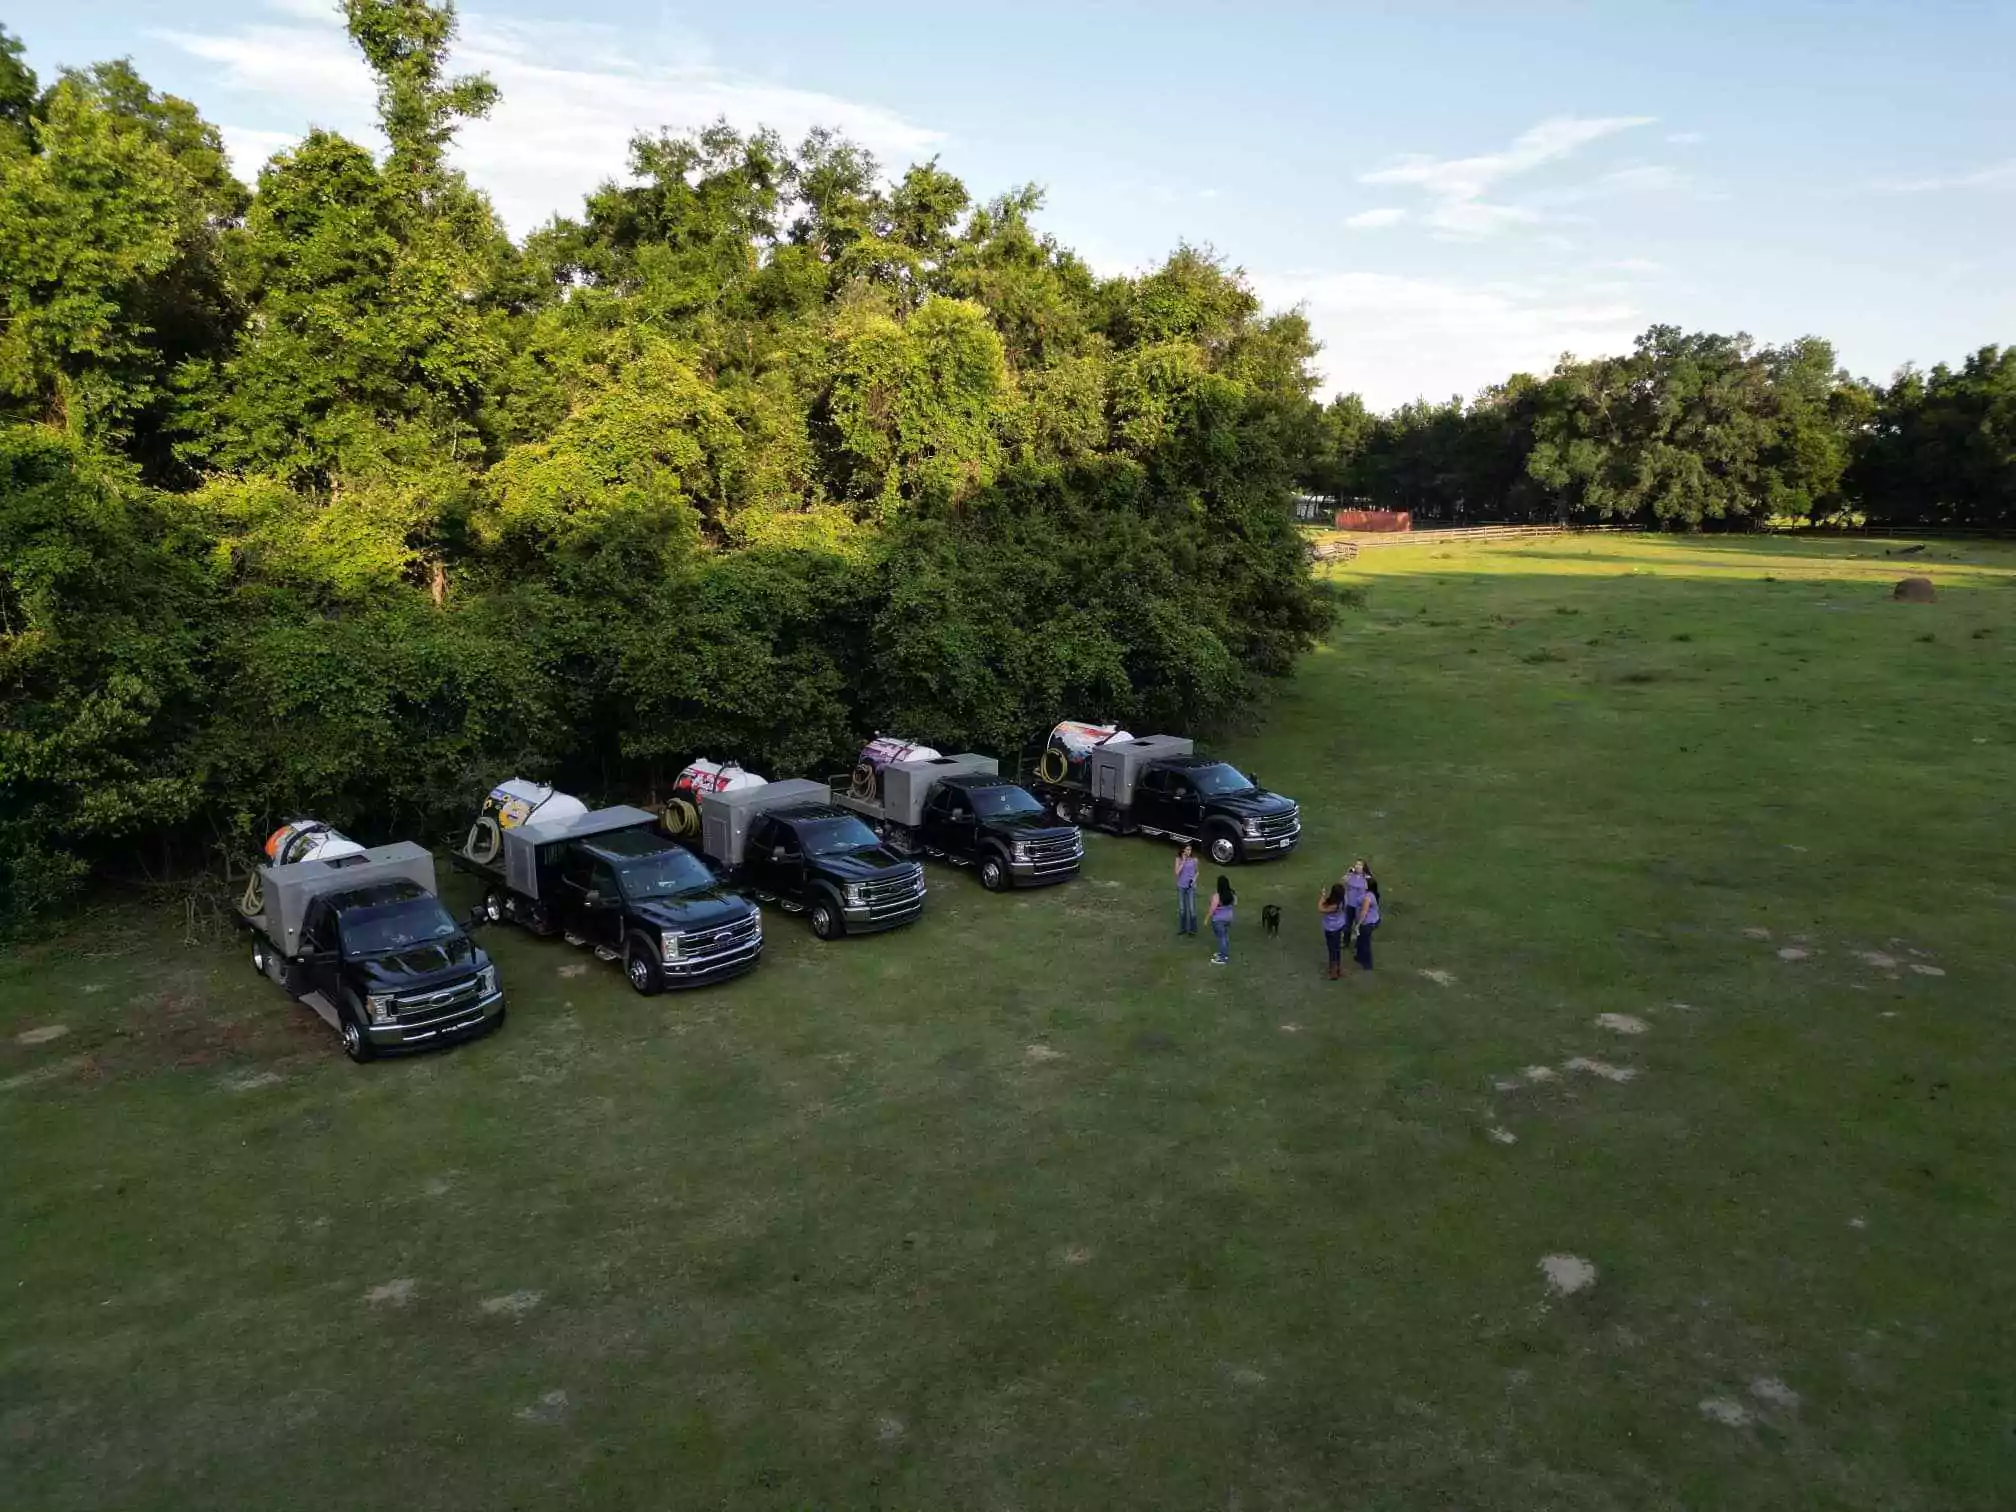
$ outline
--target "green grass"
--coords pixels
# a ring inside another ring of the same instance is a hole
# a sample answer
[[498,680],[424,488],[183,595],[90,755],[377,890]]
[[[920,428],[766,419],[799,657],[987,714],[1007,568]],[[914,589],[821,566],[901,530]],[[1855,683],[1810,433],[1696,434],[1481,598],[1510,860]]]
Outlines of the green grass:
[[[940,871],[923,925],[888,938],[819,947],[796,920],[774,920],[766,966],[730,989],[645,1002],[564,946],[493,933],[514,1006],[505,1033],[446,1055],[361,1069],[253,976],[235,942],[182,943],[182,923],[115,911],[70,940],[0,961],[0,1502],[24,1508],[1141,1507],[1994,1509],[2016,1485],[2015,1223],[2016,882],[2009,801],[2016,764],[2016,550],[1974,544],[1884,561],[1880,544],[1588,537],[1499,548],[1393,548],[1334,571],[1365,594],[1255,729],[1224,746],[1305,804],[1305,850],[1245,874],[1233,967],[1174,937],[1164,847],[1098,838],[1070,888],[1000,900]],[[1355,853],[1371,855],[1389,899],[1377,973],[1320,981],[1312,893]],[[1593,1288],[1550,1297],[1538,1262],[1559,1253],[1595,1264]],[[1937,605],[1891,604],[1887,587],[1908,569],[1941,582]],[[1562,1068],[1578,1055],[1637,1073],[1625,1083]],[[1265,901],[1288,909],[1280,941],[1254,928]],[[1637,1038],[1595,1026],[1599,1012],[1643,1019]]]

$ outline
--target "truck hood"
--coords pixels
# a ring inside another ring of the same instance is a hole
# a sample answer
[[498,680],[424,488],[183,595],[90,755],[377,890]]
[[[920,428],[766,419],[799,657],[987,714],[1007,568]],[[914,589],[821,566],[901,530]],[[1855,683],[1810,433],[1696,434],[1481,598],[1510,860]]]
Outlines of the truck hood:
[[1004,816],[983,821],[983,826],[987,831],[999,833],[1015,839],[1031,840],[1039,838],[1064,838],[1077,834],[1077,826],[1059,825],[1047,812]]
[[487,957],[464,933],[393,952],[346,960],[345,968],[356,976],[369,992],[405,992],[434,987],[462,979],[489,962]]
[[1206,800],[1209,806],[1242,817],[1262,817],[1287,813],[1297,807],[1293,799],[1264,789],[1255,789],[1250,791]]
[[740,894],[724,888],[698,888],[669,898],[654,899],[632,904],[631,910],[637,918],[659,929],[677,932],[702,931],[739,922],[756,910]]
[[823,855],[815,858],[817,868],[831,877],[844,881],[871,881],[883,878],[893,871],[906,870],[916,865],[879,846],[855,851]]

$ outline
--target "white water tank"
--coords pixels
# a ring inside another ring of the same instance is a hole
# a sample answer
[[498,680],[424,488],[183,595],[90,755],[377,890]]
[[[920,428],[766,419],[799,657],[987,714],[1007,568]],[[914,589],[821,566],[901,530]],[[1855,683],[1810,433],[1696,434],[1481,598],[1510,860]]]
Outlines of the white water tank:
[[496,785],[487,796],[481,812],[465,840],[463,854],[470,860],[484,866],[494,862],[502,845],[501,832],[533,822],[579,818],[589,811],[580,799],[549,786],[515,778]]
[[855,798],[878,800],[882,797],[882,770],[893,763],[937,759],[942,754],[935,749],[898,737],[878,735],[861,749],[851,780],[850,791]]
[[1134,736],[1114,725],[1103,725],[1077,721],[1062,721],[1053,728],[1038,766],[1038,777],[1047,782],[1083,784],[1086,780],[1086,760],[1091,751],[1106,744],[1132,740]]
[[697,837],[700,833],[700,804],[705,795],[739,790],[765,785],[766,779],[731,762],[718,763],[702,757],[682,769],[673,783],[672,795],[663,806],[660,817],[668,832],[679,837]]
[[270,835],[263,846],[263,852],[269,863],[275,866],[290,865],[312,860],[329,860],[359,854],[366,848],[320,821],[309,819],[288,821]]

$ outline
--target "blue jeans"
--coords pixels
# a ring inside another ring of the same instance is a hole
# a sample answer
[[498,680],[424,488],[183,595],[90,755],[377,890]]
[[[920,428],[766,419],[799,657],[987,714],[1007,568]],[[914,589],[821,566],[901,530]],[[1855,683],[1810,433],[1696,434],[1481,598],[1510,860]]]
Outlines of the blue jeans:
[[1372,936],[1378,924],[1360,924],[1357,934],[1355,958],[1363,970],[1373,970]]
[[1229,937],[1232,924],[1226,920],[1212,919],[1211,925],[1217,944],[1216,952],[1219,957],[1229,959]]
[[1324,930],[1324,939],[1329,965],[1334,968],[1341,966],[1342,945],[1345,935],[1345,930]]
[[1197,930],[1197,919],[1195,905],[1195,885],[1187,887],[1179,887],[1179,934],[1195,934]]

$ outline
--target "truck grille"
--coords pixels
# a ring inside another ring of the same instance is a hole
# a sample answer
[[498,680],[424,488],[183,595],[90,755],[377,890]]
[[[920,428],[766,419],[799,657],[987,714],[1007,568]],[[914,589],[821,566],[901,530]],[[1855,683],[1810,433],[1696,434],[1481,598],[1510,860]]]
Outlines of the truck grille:
[[482,995],[480,976],[473,976],[461,982],[429,992],[398,995],[394,1001],[395,1017],[401,1025],[443,1017],[477,1002]]
[[1299,832],[1299,805],[1283,813],[1264,816],[1259,820],[1259,831],[1262,836],[1268,838],[1277,838]]
[[754,964],[763,947],[761,914],[753,909],[747,917],[727,925],[702,931],[685,933],[681,939],[679,956],[666,964],[665,970],[675,979],[690,976],[703,976]]
[[1036,875],[1048,875],[1063,871],[1075,870],[1081,865],[1084,852],[1082,838],[1075,831],[1068,835],[1034,839],[1023,842]]
[[901,872],[863,884],[863,895],[873,918],[879,919],[910,911],[921,906],[925,891],[923,867],[913,862]]

